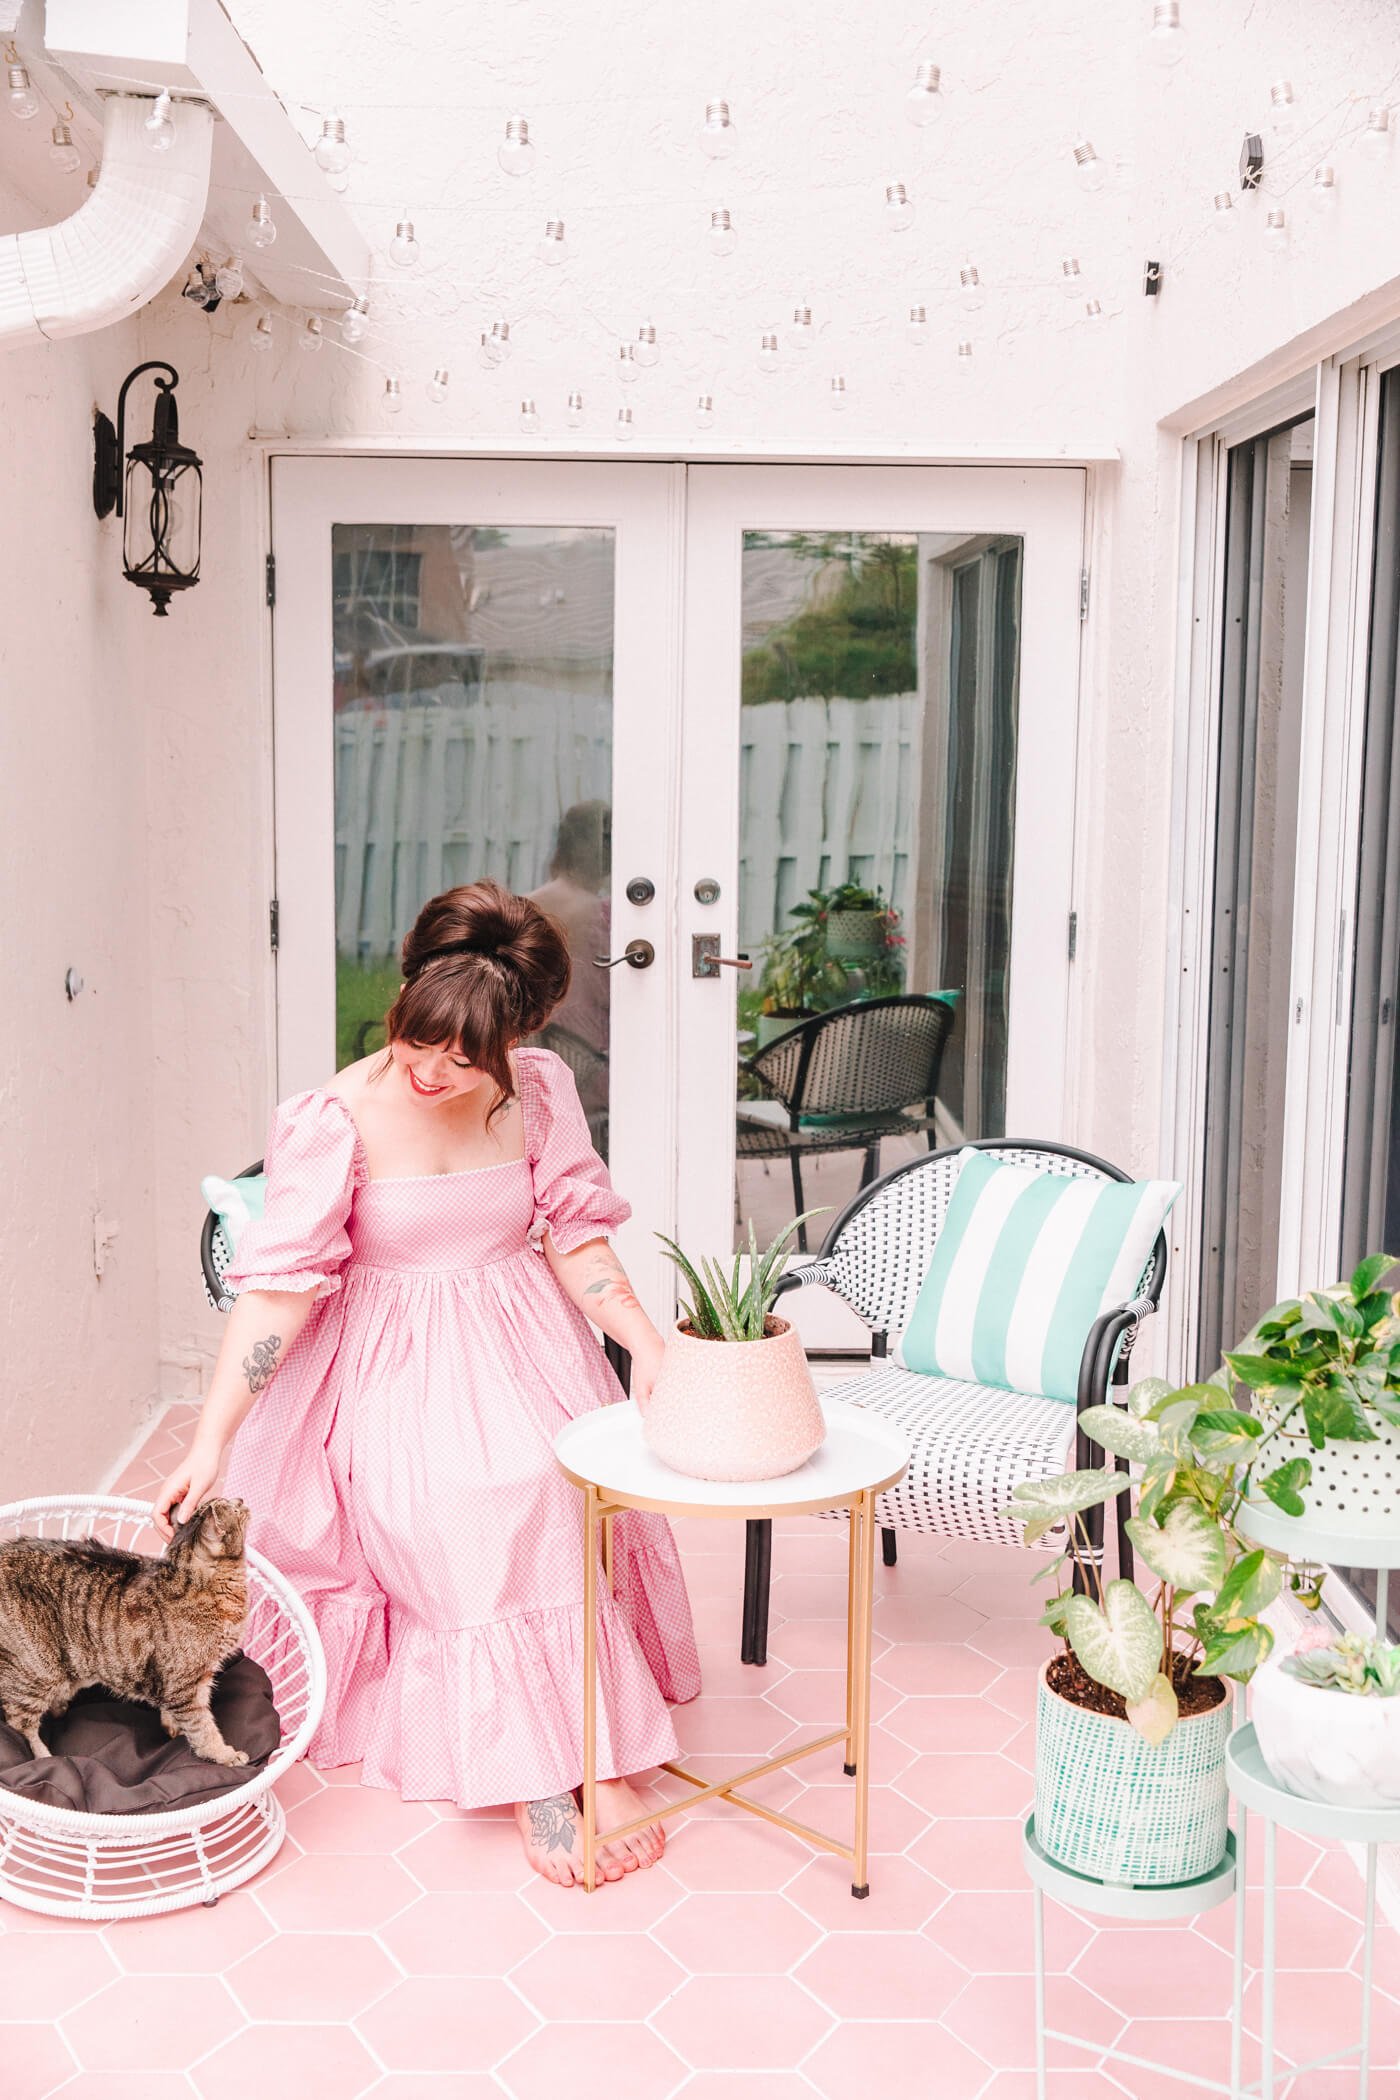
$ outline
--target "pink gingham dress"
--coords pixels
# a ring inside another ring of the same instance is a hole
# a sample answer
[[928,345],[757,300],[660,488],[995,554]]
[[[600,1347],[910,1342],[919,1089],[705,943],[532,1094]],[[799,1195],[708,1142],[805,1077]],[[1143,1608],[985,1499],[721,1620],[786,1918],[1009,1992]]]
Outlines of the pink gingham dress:
[[[564,1253],[608,1232],[630,1215],[591,1144],[571,1073],[552,1052],[522,1048],[516,1055],[527,1154],[521,1161],[452,1174],[370,1180],[358,1131],[341,1097],[323,1087],[292,1096],[276,1110],[266,1156],[266,1215],[245,1230],[229,1280],[235,1289],[314,1290],[310,1319],[236,1435],[226,1486],[253,1510],[252,1543],[292,1580],[312,1608],[326,1652],[330,1687],[310,1756],[320,1766],[362,1761],[364,1783],[469,1807],[552,1796],[582,1780],[582,1517],[580,1492],[559,1473],[550,1442],[565,1421],[621,1396],[590,1325],[563,1293],[538,1247],[544,1228]],[[632,1512],[615,1520],[615,1596],[602,1584],[599,1620],[599,1777],[630,1775],[679,1754],[666,1703],[696,1696],[700,1674],[685,1586],[670,1528],[662,1518]]]

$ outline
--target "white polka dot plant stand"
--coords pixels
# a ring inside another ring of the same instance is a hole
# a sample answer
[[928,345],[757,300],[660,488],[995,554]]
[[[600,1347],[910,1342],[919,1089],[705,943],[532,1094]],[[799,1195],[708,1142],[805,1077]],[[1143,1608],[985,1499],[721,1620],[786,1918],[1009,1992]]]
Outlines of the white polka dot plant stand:
[[[209,1800],[164,1813],[122,1815],[72,1811],[0,1789],[0,1896],[22,1909],[67,1918],[97,1920],[143,1917],[200,1904],[209,1905],[259,1872],[279,1852],[286,1824],[273,1784],[303,1755],[321,1716],[326,1684],[324,1656],[311,1616],[292,1585],[253,1550],[247,1550],[250,1606],[242,1650],[266,1672],[281,1725],[281,1744],[265,1766],[242,1785]],[[96,1538],[129,1550],[157,1553],[163,1548],[146,1502],[94,1495],[26,1499],[0,1508],[0,1537]]]
[[[573,1420],[555,1439],[554,1451],[564,1474],[583,1491],[585,1507],[585,1641],[583,1829],[585,1887],[595,1890],[597,1844],[643,1827],[654,1819],[654,1810],[611,1831],[598,1833],[596,1819],[596,1629],[598,1569],[610,1576],[612,1518],[622,1510],[642,1510],[669,1516],[753,1520],[847,1509],[849,1520],[845,1724],[735,1774],[709,1783],[677,1762],[662,1766],[695,1790],[666,1813],[683,1813],[715,1795],[852,1863],[852,1894],[868,1895],[869,1752],[876,1497],[899,1481],[909,1461],[909,1441],[896,1427],[849,1404],[822,1399],[827,1439],[801,1467],[774,1480],[733,1483],[695,1479],[667,1468],[645,1445],[635,1403],[616,1404]],[[738,1789],[795,1761],[843,1741],[846,1774],[853,1777],[853,1842],[849,1845],[750,1799]]]

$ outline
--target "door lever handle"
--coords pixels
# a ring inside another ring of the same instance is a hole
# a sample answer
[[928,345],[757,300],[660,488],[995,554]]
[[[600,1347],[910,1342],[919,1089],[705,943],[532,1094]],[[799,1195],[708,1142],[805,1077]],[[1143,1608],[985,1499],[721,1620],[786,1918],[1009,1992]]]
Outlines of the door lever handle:
[[654,945],[643,939],[634,939],[627,943],[622,955],[616,958],[596,957],[592,959],[594,967],[609,969],[625,963],[638,970],[648,968],[655,960]]
[[725,958],[719,954],[720,938],[717,934],[692,934],[692,976],[696,978],[709,978],[718,977],[721,967],[725,966],[747,971],[754,967],[748,957]]

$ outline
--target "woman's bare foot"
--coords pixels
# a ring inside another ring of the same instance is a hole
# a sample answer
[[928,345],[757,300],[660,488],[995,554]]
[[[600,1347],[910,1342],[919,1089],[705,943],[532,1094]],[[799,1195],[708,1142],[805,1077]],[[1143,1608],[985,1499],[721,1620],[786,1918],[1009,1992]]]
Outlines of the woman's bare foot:
[[[539,1874],[561,1886],[583,1885],[584,1877],[582,1818],[578,1802],[573,1793],[564,1793],[541,1801],[516,1803],[515,1814],[527,1860]],[[624,1874],[655,1863],[664,1851],[664,1834],[658,1822],[613,1843],[598,1846],[597,1875],[604,1881],[619,1881]],[[597,1784],[597,1820],[602,1829],[630,1821],[644,1812],[644,1806],[626,1780],[611,1780]]]

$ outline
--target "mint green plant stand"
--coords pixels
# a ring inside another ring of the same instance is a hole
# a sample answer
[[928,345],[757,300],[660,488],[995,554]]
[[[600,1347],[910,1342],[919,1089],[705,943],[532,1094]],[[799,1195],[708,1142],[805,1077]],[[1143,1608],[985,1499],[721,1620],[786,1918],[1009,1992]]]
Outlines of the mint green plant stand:
[[[1233,2021],[1232,2096],[1258,2091],[1262,2100],[1275,2100],[1276,1838],[1279,1827],[1314,1836],[1366,1846],[1363,1958],[1363,1992],[1359,2040],[1355,2044],[1286,2072],[1287,2081],[1320,2067],[1358,2058],[1357,2100],[1368,2100],[1378,1846],[1400,1841],[1400,1809],[1354,1809],[1309,1799],[1277,1784],[1263,1760],[1252,1723],[1233,1731],[1226,1752],[1227,1783],[1237,1805],[1236,1822],[1239,1868]],[[1375,1626],[1382,1633],[1387,1626],[1389,1574],[1400,1565],[1400,1533],[1390,1515],[1350,1516],[1344,1511],[1290,1517],[1269,1504],[1245,1503],[1237,1513],[1237,1528],[1263,1546],[1300,1561],[1372,1569],[1377,1575]],[[1247,1815],[1251,1810],[1265,1819],[1265,1852],[1260,2081],[1246,2090],[1238,2084],[1243,1990],[1243,1931],[1248,1899],[1245,1871]]]
[[[1216,2093],[1238,2095],[1236,2060],[1230,2086],[1069,2033],[1047,2028],[1044,1905],[1046,1895],[1067,1908],[1105,1918],[1156,1921],[1192,1917],[1228,1901],[1237,1884],[1233,1833],[1228,1837],[1225,1859],[1211,1872],[1188,1882],[1144,1888],[1095,1880],[1064,1867],[1049,1857],[1037,1840],[1033,1815],[1025,1824],[1022,1855],[1034,1892],[1035,2001],[1037,2100],[1047,2100],[1046,2043],[1053,2039],[1103,2058],[1111,2058]],[[1242,1970],[1242,1905],[1236,1912],[1236,1970]]]

